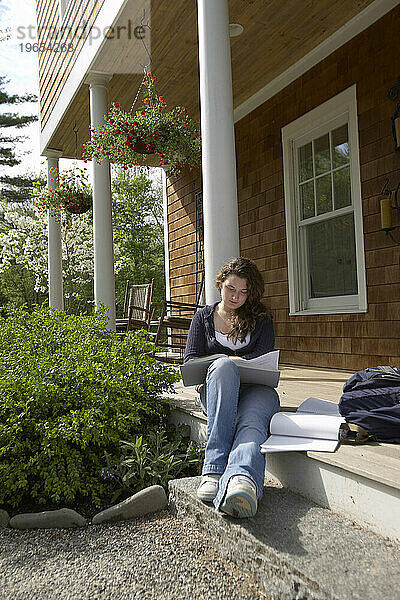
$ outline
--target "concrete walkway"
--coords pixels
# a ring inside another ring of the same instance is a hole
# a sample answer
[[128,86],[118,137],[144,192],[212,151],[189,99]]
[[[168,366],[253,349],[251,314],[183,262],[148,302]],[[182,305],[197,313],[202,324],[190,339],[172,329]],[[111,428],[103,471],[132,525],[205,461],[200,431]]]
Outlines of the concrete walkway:
[[222,559],[205,535],[193,524],[183,522],[165,511],[112,525],[100,525],[74,529],[22,531],[0,528],[0,600],[220,600],[264,600],[264,595],[253,581],[230,562]]

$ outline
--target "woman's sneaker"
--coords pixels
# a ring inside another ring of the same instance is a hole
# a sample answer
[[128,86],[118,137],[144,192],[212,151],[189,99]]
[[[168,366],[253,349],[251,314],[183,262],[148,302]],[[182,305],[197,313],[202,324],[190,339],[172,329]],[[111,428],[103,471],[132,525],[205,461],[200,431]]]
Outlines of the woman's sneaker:
[[241,518],[251,517],[255,515],[257,510],[257,491],[256,486],[252,480],[249,477],[240,475],[232,476],[228,484],[225,497],[220,507],[220,510],[229,515],[234,517]]
[[204,502],[212,502],[216,496],[218,491],[218,487],[219,481],[221,474],[210,473],[203,476],[201,480],[200,484],[197,490],[197,498]]

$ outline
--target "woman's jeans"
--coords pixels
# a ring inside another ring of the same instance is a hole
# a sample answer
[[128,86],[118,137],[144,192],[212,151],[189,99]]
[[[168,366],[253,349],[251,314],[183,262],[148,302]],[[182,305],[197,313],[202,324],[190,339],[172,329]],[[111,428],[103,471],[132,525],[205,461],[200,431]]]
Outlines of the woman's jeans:
[[271,416],[280,410],[278,393],[272,387],[256,384],[240,384],[240,377],[238,367],[229,357],[216,359],[209,367],[205,383],[199,395],[203,409],[207,416],[207,441],[202,474],[213,473],[221,474],[218,493],[213,504],[217,509],[223,500],[229,479],[234,475],[240,474],[250,477],[256,485],[258,501],[262,496],[265,472],[265,455],[260,452],[260,445],[267,438]]

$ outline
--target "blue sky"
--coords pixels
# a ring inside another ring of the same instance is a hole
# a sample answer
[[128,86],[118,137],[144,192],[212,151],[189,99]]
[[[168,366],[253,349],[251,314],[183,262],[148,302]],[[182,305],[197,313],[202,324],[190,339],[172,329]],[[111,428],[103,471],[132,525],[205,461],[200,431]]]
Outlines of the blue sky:
[[36,30],[35,0],[0,0],[0,28],[2,32],[1,39],[7,32],[12,38],[0,42],[0,71],[8,76],[11,80],[8,89],[16,93],[38,92],[37,53],[21,48],[20,44],[28,42],[32,43],[36,40],[32,36]]
[[[9,93],[34,93],[39,96],[38,83],[38,59],[37,52],[27,51],[36,40],[36,0],[0,0],[0,75],[5,75],[10,81],[6,88]],[[40,124],[36,122],[21,130],[9,129],[10,133],[23,135],[28,137],[19,146],[20,151],[24,150],[26,154],[20,155],[22,161],[20,165],[12,168],[0,168],[0,173],[11,175],[30,172],[36,175],[42,170],[46,170],[45,158],[40,157]],[[2,107],[3,112],[19,112],[23,114],[39,114],[39,104],[28,103],[13,107]],[[61,160],[61,167],[69,166],[70,162]]]

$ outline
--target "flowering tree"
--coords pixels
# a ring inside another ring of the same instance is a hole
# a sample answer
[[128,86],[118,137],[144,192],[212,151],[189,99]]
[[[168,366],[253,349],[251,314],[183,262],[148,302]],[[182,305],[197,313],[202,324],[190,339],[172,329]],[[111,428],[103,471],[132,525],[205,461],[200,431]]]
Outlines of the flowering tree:
[[[3,225],[0,235],[0,275],[6,275],[16,268],[22,269],[31,274],[36,294],[47,293],[48,286],[47,271],[48,246],[47,241],[47,214],[34,205],[7,204],[3,206]],[[70,312],[84,311],[93,303],[93,243],[92,220],[89,214],[79,216],[63,215],[61,226],[63,261],[64,292],[66,303],[66,309]]]
[[116,262],[116,292],[117,302],[120,307],[123,302],[126,279],[133,283],[147,283],[154,277],[154,300],[162,300],[165,296],[164,251],[163,226],[163,212],[161,187],[144,174],[132,177],[128,171],[120,169],[115,172],[112,185],[113,205],[113,225],[115,245],[118,249],[118,256]]

